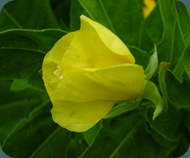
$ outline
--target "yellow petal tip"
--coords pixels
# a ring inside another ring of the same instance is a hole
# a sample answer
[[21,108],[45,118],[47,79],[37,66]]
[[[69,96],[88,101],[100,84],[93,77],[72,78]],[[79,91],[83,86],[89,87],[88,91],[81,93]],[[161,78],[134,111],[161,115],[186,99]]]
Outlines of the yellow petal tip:
[[82,15],[81,14],[80,19],[84,20],[88,18],[84,15]]

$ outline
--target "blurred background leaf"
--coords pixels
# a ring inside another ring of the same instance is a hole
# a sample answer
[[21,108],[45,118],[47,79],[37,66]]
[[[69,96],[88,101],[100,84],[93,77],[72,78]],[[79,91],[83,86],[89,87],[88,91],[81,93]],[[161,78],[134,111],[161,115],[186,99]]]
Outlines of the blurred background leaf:
[[5,79],[12,79],[10,80],[22,78],[27,79],[30,83],[35,85],[38,87],[43,88],[43,86],[41,70],[43,58],[47,51],[49,51],[54,44],[61,36],[65,34],[65,32],[61,30],[57,29],[35,30],[15,29],[11,29],[11,30],[0,32],[0,73],[0,78]]
[[[159,59],[162,61],[171,62],[170,69],[172,69],[175,76],[180,82],[182,82],[185,69],[185,65],[184,63],[187,56],[187,49],[189,46],[190,35],[189,32],[190,23],[184,21],[189,21],[190,19],[189,14],[186,7],[180,2],[172,0],[167,0],[169,1],[159,1],[160,3],[160,8],[161,14],[163,21],[164,29],[163,38],[160,42],[158,46],[159,55]],[[180,15],[183,14],[183,16]]]
[[71,0],[50,0],[51,6],[52,9],[57,20],[59,24],[59,28],[63,29],[64,30],[70,30],[70,10]]
[[9,2],[3,9],[1,14],[0,15],[0,31],[1,31],[14,28],[25,29],[39,29],[52,28],[56,28],[58,27],[58,23],[50,6],[49,0],[16,0]]
[[103,128],[100,133],[97,137],[94,143],[81,157],[82,158],[87,158],[89,157],[94,158],[99,157],[104,158],[108,157],[112,158],[119,157],[125,158],[124,157],[134,158],[135,157],[140,158],[144,158],[148,156],[149,157],[153,157],[157,158],[161,157],[164,158],[168,157],[168,156],[172,158],[173,157],[169,155],[171,148],[167,147],[156,142],[149,132],[148,133],[145,124],[146,126],[146,120],[140,115],[138,111],[132,111],[114,119],[108,120],[104,122],[103,127]]

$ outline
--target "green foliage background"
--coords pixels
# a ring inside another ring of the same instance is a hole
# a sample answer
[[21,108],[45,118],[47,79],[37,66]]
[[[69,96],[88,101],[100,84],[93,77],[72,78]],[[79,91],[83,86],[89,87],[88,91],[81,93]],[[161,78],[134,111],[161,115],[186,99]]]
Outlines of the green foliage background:
[[[174,0],[158,0],[157,5],[148,18],[143,19],[141,9],[143,4],[142,0],[14,0],[6,5],[0,14],[0,128],[0,144],[5,152],[9,155],[15,158],[79,158],[171,158],[178,157],[186,152],[190,143],[190,36],[190,19],[189,12],[185,5],[178,1]],[[81,13],[102,24],[111,30],[123,40],[129,48],[136,59],[136,63],[146,68],[148,64],[149,59],[153,52],[154,45],[156,43],[159,62],[159,67],[151,80],[156,84],[162,95],[164,102],[164,111],[152,122],[152,112],[153,114],[152,102],[145,100],[135,109],[128,103],[118,103],[120,107],[125,109],[126,112],[118,116],[106,118],[88,131],[83,133],[78,133],[70,132],[60,127],[53,122],[50,114],[51,104],[43,84],[41,71],[42,63],[44,56],[51,48],[58,39],[67,33],[80,28],[79,17]]]

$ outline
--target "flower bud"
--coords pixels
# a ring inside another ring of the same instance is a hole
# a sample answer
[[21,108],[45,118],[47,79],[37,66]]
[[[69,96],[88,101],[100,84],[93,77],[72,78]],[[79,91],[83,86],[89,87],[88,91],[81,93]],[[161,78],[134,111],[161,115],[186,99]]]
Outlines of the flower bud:
[[69,33],[61,38],[46,55],[43,62],[43,77],[44,83],[53,105],[51,112],[52,114],[53,120],[61,126],[71,131],[82,132],[87,130],[93,126],[107,114],[116,102],[124,100],[132,101],[133,102],[137,100],[144,87],[145,81],[143,66],[136,65],[134,58],[125,44],[115,35],[108,29],[100,24],[82,15],[81,18],[81,28],[77,31]]

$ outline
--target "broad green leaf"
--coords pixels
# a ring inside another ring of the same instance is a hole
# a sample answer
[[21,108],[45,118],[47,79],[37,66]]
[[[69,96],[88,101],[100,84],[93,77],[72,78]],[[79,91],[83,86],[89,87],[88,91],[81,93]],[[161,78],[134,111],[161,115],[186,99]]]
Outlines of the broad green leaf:
[[154,9],[151,13],[142,23],[141,30],[140,34],[141,34],[139,41],[139,47],[144,50],[151,53],[152,47],[153,49],[154,44],[156,44],[161,41],[163,34],[163,22],[161,17],[158,2],[156,6]]
[[111,111],[103,118],[106,119],[107,119],[118,116],[129,111],[133,110],[137,108],[138,104],[133,103],[129,102],[122,102],[117,104],[111,109]]
[[49,0],[13,0],[13,1],[7,4],[4,8],[0,14],[0,31],[1,31],[14,28],[25,29],[37,29],[54,28],[58,27],[58,24],[51,9],[49,2]]
[[65,1],[57,0],[50,0],[51,4],[51,8],[53,9],[53,12],[59,24],[59,27],[64,30],[70,30],[69,26],[70,14],[70,10],[71,0],[63,0]]
[[101,130],[93,144],[81,157],[82,158],[97,158],[95,157],[108,158],[106,157],[113,158],[118,157],[125,158],[127,155],[127,158],[135,158],[133,157],[142,158],[148,157],[161,158],[159,157],[166,158],[172,158],[176,156],[173,153],[178,145],[178,142],[174,143],[169,146],[166,146],[155,140],[153,135],[145,128],[146,123],[143,116],[139,115],[138,111],[133,111],[119,117],[109,120],[104,121],[102,130]]
[[[0,80],[0,85],[1,89],[0,92],[0,96],[4,98],[4,100],[0,99],[0,143],[5,151],[12,157],[18,158],[23,158],[27,157],[34,158],[40,158],[44,156],[57,157],[62,157],[70,140],[69,132],[62,128],[56,126],[53,122],[51,118],[50,111],[50,104],[47,104],[47,94],[37,91],[30,86],[24,85],[24,89],[18,89],[18,84],[21,84],[20,80],[15,80],[13,83],[7,80]],[[18,90],[11,92],[8,90]]]
[[190,105],[189,107],[190,100],[189,93],[190,85],[188,81],[184,80],[183,83],[181,83],[177,80],[175,78],[170,72],[167,72],[167,76],[166,80],[167,88],[168,98],[171,103],[178,109],[185,109],[189,111],[190,109]]
[[52,48],[56,41],[64,35],[66,34],[66,32],[62,30],[58,29],[49,29],[39,30],[21,29],[12,29],[8,30],[0,32],[0,48],[2,53],[4,50],[8,49],[12,50],[13,49],[19,49],[27,51],[27,50],[32,51],[38,52],[39,53],[44,54]]
[[11,85],[10,90],[10,91],[15,92],[21,91],[26,89],[30,87],[30,85],[28,84],[26,79],[15,79]]
[[183,114],[183,123],[185,127],[184,130],[188,129],[187,130],[187,131],[186,135],[188,136],[187,142],[188,140],[188,144],[190,140],[190,113],[189,115],[190,111],[189,110],[187,111],[183,110],[182,112]]
[[102,123],[100,120],[100,122],[95,125],[95,126],[88,130],[89,131],[84,132],[84,136],[86,141],[89,146],[93,144],[93,143],[96,138],[96,137],[100,131],[102,127]]
[[185,65],[186,73],[190,81],[190,49],[188,49],[188,54],[186,59],[185,60],[186,65],[185,63]]
[[180,3],[177,3],[176,8],[178,12],[179,16],[179,18],[178,19],[180,24],[181,30],[183,34],[184,39],[186,48],[184,54],[180,59],[175,69],[174,70],[174,74],[181,77],[183,74],[183,69],[185,69],[186,73],[189,74],[189,68],[190,70],[189,63],[190,63],[189,61],[190,39],[190,16],[188,8],[182,3],[178,2]]
[[[17,121],[11,129],[4,138],[2,145],[3,149],[11,156],[16,157],[29,157],[34,151],[38,149],[39,144],[40,144],[45,141],[45,140],[53,131],[55,127],[55,125],[52,121],[49,110],[50,110],[50,105],[46,104],[35,104],[36,107],[31,110],[31,108],[29,114],[22,118],[21,120]],[[15,105],[13,106],[18,107],[14,111],[14,115],[19,115],[21,111],[21,110],[25,110],[27,107],[26,108],[27,103],[26,103],[24,104],[23,104],[19,111],[18,106],[19,105]],[[6,111],[5,114],[12,114],[8,111]],[[32,140],[31,142],[31,138],[33,138]]]
[[128,47],[130,51],[135,58],[135,63],[139,65],[143,66],[144,69],[147,67],[150,56],[149,57],[148,53],[134,46],[129,46],[128,44]]
[[[1,86],[0,91],[0,95],[1,97],[0,102],[0,106],[4,104],[5,104],[11,100],[9,99],[7,99],[7,97],[10,93],[10,87],[12,83],[12,81],[10,80],[4,80],[0,79],[0,88]],[[10,98],[13,99],[16,97],[17,99],[17,96],[14,96],[14,95]]]
[[34,91],[36,90],[30,89],[26,89],[19,92],[10,92],[10,87],[12,82],[11,82],[7,80],[0,80],[0,88],[1,86],[0,93],[1,98],[0,101],[0,141],[1,145],[6,136],[15,126],[19,121],[26,117],[27,117],[28,113],[36,107],[36,105],[42,104],[44,95],[46,95],[45,93]]
[[[164,1],[166,0],[161,0],[159,1],[160,13],[163,21],[164,29],[163,37],[158,46],[159,57],[160,61],[170,62],[171,64],[171,70],[172,68],[174,74],[179,81],[182,82],[182,77],[185,70],[184,60],[186,57],[186,50],[189,44],[187,42],[187,38],[190,38],[190,37],[189,33],[187,36],[188,29],[186,29],[186,27],[190,27],[189,23],[185,23],[187,25],[183,26],[183,32],[182,30],[182,26],[184,22],[182,23],[180,19],[183,18],[183,20],[188,21],[189,19],[189,15],[186,8],[182,4],[181,2],[177,2],[174,0],[170,0]],[[183,17],[181,17],[182,11],[183,13]],[[180,12],[176,11],[180,10]],[[185,30],[184,29],[185,26]]]
[[138,45],[138,43],[140,35],[140,28],[142,20],[143,20],[142,15],[141,8],[142,4],[142,0],[131,1],[121,0],[116,0],[118,1],[112,0],[81,0],[75,1],[77,0],[72,0],[71,9],[71,30],[75,30],[79,28],[79,17],[82,13],[83,14],[92,19],[100,23],[108,28],[117,35],[124,41],[128,44],[133,45]]
[[[51,119],[49,109],[50,111],[50,104],[47,104],[47,94],[35,90],[30,88],[25,89],[18,92],[10,92],[9,90],[12,82],[5,80],[0,80],[0,86],[2,87],[0,90],[0,96],[2,97],[0,107],[0,142],[5,152],[9,155],[13,157],[26,157],[34,151],[38,146],[41,141],[46,138],[47,134],[51,131],[55,124],[53,124]],[[31,140],[32,137],[32,142]]]
[[54,132],[53,130],[41,144],[40,142],[40,146],[28,157],[31,158],[41,158],[45,156],[47,157],[54,158],[59,158],[64,157],[64,153],[66,152],[67,145],[70,141],[70,133],[64,129],[60,127],[58,127],[54,129]]
[[[90,158],[103,157],[101,158],[108,157],[112,157],[116,156],[123,157],[121,154],[125,153],[126,156],[127,154],[129,158],[134,154],[133,147],[130,148],[130,142],[133,141],[132,138],[138,130],[143,123],[143,119],[142,118],[141,120],[139,115],[134,113],[129,113],[128,116],[124,117],[119,117],[116,119],[105,121],[104,122],[103,127],[101,131],[96,139],[94,143],[81,157],[81,158],[85,158],[92,157]],[[139,143],[133,143],[136,147]],[[140,138],[139,141],[141,141]]]
[[[188,147],[190,145],[186,142],[188,141],[188,137],[186,134],[186,130],[184,130],[181,126],[182,117],[181,113],[170,104],[169,105],[167,111],[158,116],[153,122],[151,116],[152,110],[148,112],[149,117],[148,115],[149,124],[147,124],[147,130],[156,142],[167,149],[169,151],[164,150],[159,153],[160,157],[165,157],[160,155],[163,155],[161,154],[167,155],[166,158],[171,157],[169,158],[177,157],[185,153],[185,151]],[[179,142],[183,144],[183,148],[182,146]],[[180,149],[180,153],[179,151]]]
[[65,152],[63,157],[66,158],[79,158],[79,157],[81,154],[82,153],[88,148],[88,144],[87,146],[86,140],[85,140],[83,135],[78,133],[72,133],[71,131],[71,135],[69,143],[67,143],[66,152]]
[[[180,66],[181,65],[185,65],[185,70],[189,77],[190,79],[190,52],[189,54],[190,50],[190,15],[188,10],[182,3],[178,3],[177,8],[176,8],[180,16],[180,18],[179,19],[182,32],[183,32],[184,38],[186,45],[185,59],[181,60]],[[177,71],[178,73],[178,69],[176,69]]]
[[163,145],[172,145],[172,143],[177,143],[176,146],[181,136],[181,131],[180,127],[181,119],[181,113],[177,110],[170,104],[170,106],[168,106],[168,108],[167,112],[164,112],[158,116],[155,120],[152,120],[152,110],[148,110],[147,114],[148,116],[148,120],[149,124],[147,126],[149,132],[152,133],[153,136],[156,141]]
[[182,3],[177,1],[176,4],[176,9],[178,13],[178,17],[180,18],[178,18],[182,33],[183,34],[186,45],[189,45],[190,43],[190,34],[189,36],[190,28],[190,14],[188,8]]
[[[3,31],[5,32],[0,32],[0,65],[2,65],[0,68],[0,78],[9,79],[17,79],[21,78],[25,79],[29,79],[30,82],[35,84],[38,85],[43,85],[42,81],[41,68],[42,63],[44,56],[51,48],[54,44],[61,36],[65,34],[64,32],[58,29],[35,30],[24,30],[12,29],[14,30]],[[41,82],[39,83],[34,83],[36,79],[37,81]]]

